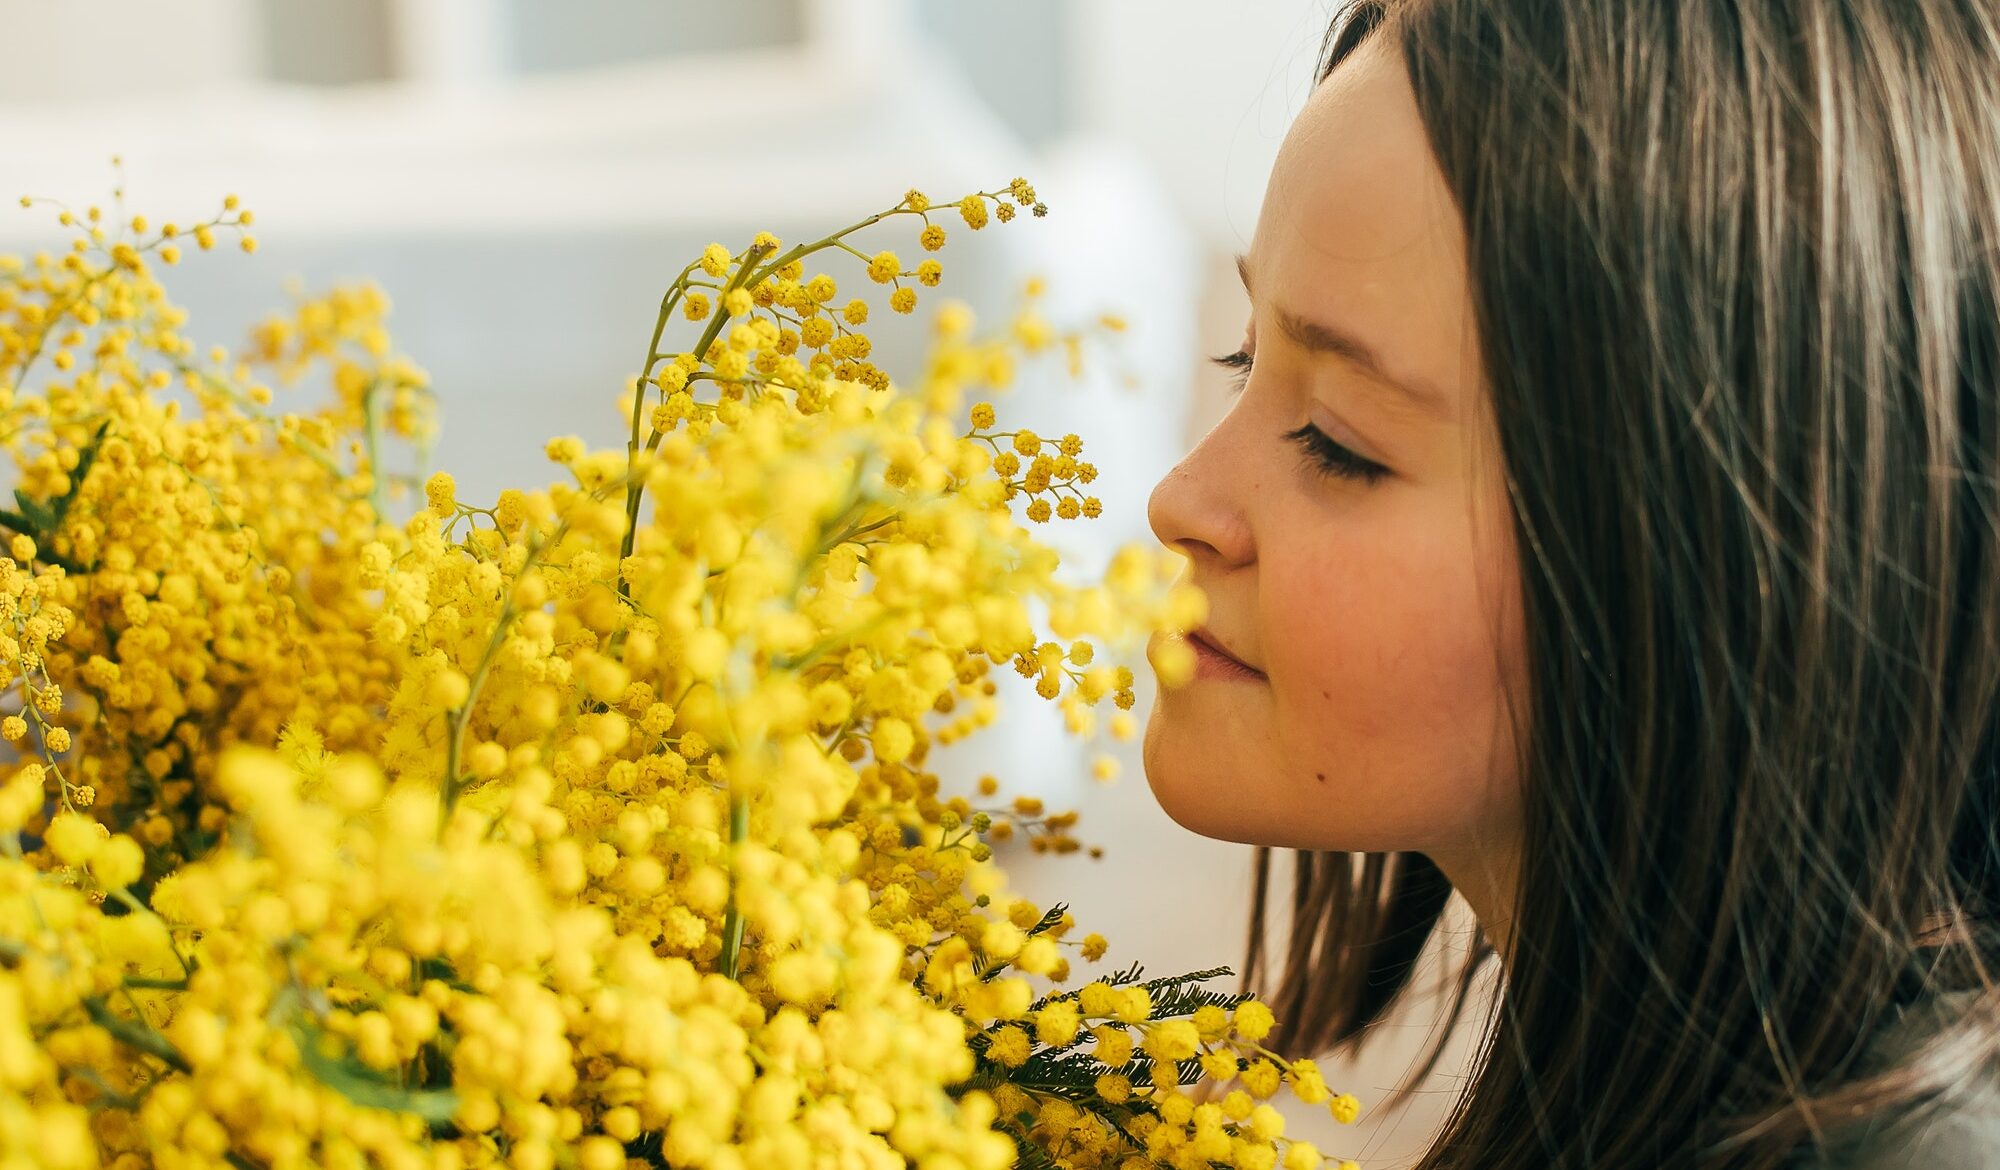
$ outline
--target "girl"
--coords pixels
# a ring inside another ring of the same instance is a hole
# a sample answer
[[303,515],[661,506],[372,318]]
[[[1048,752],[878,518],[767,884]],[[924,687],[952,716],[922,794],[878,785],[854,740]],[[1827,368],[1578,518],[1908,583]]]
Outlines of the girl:
[[1271,849],[1297,850],[1288,954],[1272,1000],[1293,1055],[1358,1042],[1404,986],[1451,890],[1475,910],[1502,981],[1473,1077],[1420,1168],[2000,1167],[1994,978],[2000,869],[2000,126],[2000,7],[1991,0],[1359,0],[1334,19],[1315,90],[1282,145],[1242,271],[1253,309],[1234,366],[1242,386],[1227,415],[1154,490],[1149,519],[1210,599],[1191,682],[1162,692],[1145,731],[1148,780],[1167,811],[1191,830],[1260,845],[1248,978],[1267,977],[1261,934]]

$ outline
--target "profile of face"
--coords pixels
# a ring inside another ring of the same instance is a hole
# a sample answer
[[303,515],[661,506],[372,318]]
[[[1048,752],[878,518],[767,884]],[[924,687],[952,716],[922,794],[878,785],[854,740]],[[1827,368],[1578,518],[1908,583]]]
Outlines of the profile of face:
[[[1295,849],[1425,852],[1440,863],[1514,837],[1519,805],[1514,747],[1527,710],[1518,566],[1497,435],[1485,387],[1468,287],[1463,224],[1430,148],[1402,59],[1389,36],[1372,36],[1318,85],[1281,145],[1242,271],[1252,309],[1237,364],[1242,386],[1226,415],[1153,490],[1148,517],[1158,539],[1189,557],[1185,577],[1208,595],[1208,620],[1190,639],[1200,666],[1185,686],[1161,690],[1144,732],[1144,770],[1160,804],[1182,826],[1211,837]],[[1205,640],[1241,662],[1238,668],[1199,645]]]

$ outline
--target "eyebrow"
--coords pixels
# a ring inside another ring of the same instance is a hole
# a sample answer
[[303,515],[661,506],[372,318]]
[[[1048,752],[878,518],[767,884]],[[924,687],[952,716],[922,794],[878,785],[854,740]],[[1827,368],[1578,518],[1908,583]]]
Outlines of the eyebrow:
[[[1449,415],[1445,397],[1429,385],[1392,375],[1371,346],[1351,334],[1329,325],[1300,317],[1274,304],[1270,309],[1279,328],[1296,344],[1310,352],[1337,355],[1359,367],[1376,382],[1396,392],[1410,404],[1441,418]],[[1239,253],[1234,256],[1237,271],[1246,292],[1251,292],[1247,255]]]

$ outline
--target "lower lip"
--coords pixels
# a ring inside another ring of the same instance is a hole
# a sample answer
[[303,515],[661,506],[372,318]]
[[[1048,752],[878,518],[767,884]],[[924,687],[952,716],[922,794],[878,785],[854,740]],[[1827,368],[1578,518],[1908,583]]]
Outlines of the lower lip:
[[1216,651],[1198,639],[1188,638],[1187,643],[1195,655],[1195,678],[1230,679],[1242,681],[1261,681],[1267,678],[1264,674]]

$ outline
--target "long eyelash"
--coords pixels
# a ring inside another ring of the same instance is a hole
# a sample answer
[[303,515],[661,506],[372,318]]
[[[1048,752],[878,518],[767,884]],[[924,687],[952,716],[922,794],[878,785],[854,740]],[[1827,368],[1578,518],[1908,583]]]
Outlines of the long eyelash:
[[[1389,474],[1388,468],[1358,455],[1308,423],[1286,433],[1284,437],[1298,444],[1318,471],[1372,484]],[[1210,360],[1233,371],[1231,393],[1240,393],[1246,384],[1253,364],[1253,358],[1246,350],[1240,349],[1232,353],[1212,356]]]
[[1284,437],[1299,444],[1316,469],[1327,473],[1372,484],[1388,474],[1390,469],[1358,455],[1326,435],[1317,428],[1308,423],[1285,433]]
[[1213,356],[1209,360],[1234,372],[1231,381],[1231,393],[1236,394],[1242,391],[1250,374],[1252,363],[1252,357],[1247,351],[1240,349],[1232,353]]

